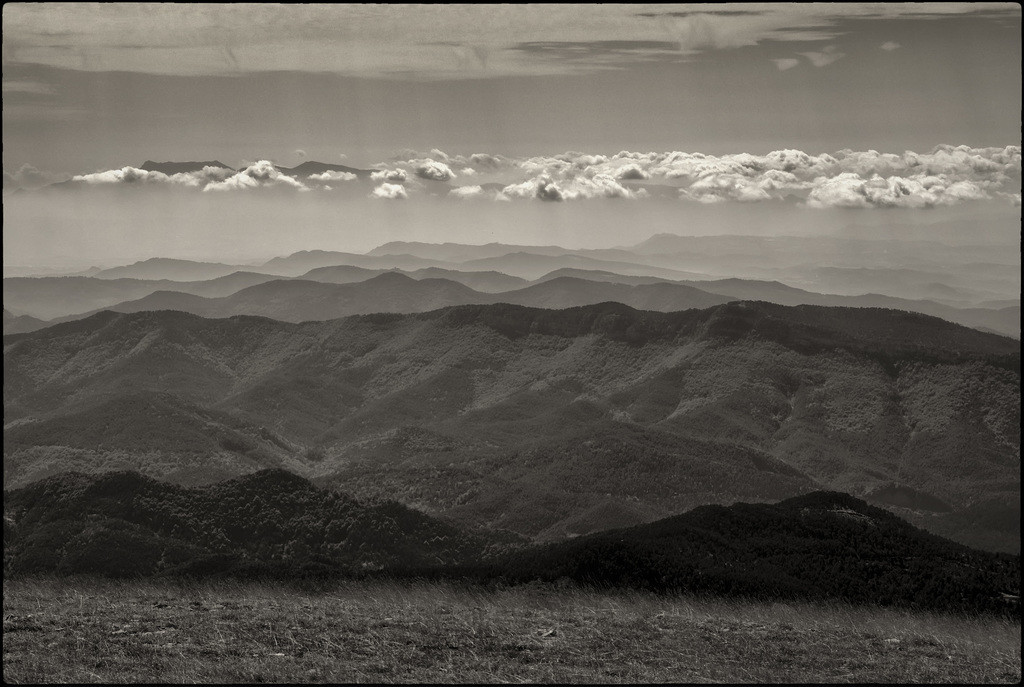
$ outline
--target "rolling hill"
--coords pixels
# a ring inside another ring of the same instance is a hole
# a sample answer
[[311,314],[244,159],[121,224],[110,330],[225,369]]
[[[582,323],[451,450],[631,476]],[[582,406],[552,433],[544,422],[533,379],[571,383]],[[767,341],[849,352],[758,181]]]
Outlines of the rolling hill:
[[275,577],[283,581],[314,577],[324,579],[373,574],[455,579],[487,584],[556,583],[783,601],[835,601],[959,613],[1012,616],[1016,609],[1006,599],[1019,596],[1020,556],[977,551],[921,531],[892,514],[846,494],[819,490],[773,504],[736,503],[729,506],[704,506],[657,521],[532,547],[522,539],[502,532],[461,529],[392,501],[362,502],[346,494],[320,488],[285,470],[269,469],[202,487],[181,487],[123,470],[99,475],[66,472],[5,493],[5,572],[17,575],[40,573],[107,575],[112,577],[195,576]]
[[208,486],[187,488],[157,481],[132,472],[118,471],[97,475],[67,472],[5,494],[5,518],[9,518],[12,537],[5,532],[5,561],[10,572],[88,573],[124,577],[164,574],[206,575],[225,572],[266,574],[276,569],[293,574],[305,572],[354,572],[402,563],[432,564],[457,562],[483,553],[490,541],[391,502],[365,504],[344,495],[319,489],[291,472],[272,468]]
[[883,510],[840,492],[815,492],[768,505],[739,503],[729,506],[706,506],[655,522],[505,554],[491,562],[440,571],[441,575],[513,582],[568,580],[593,585],[779,600],[793,599],[842,600],[858,604],[894,605],[939,611],[1014,613],[1004,595],[1019,596],[1020,557],[975,551],[921,531]]
[[[705,504],[777,500],[823,487],[859,494],[898,510],[915,523],[955,539],[1001,550],[1019,549],[1019,342],[923,316],[898,311],[734,302],[699,310],[657,313],[606,303],[555,311],[505,304],[460,306],[411,315],[379,314],[297,324],[251,316],[209,320],[178,312],[105,313],[5,339],[5,483],[16,487],[58,470],[63,461],[85,470],[77,452],[92,450],[97,470],[116,452],[119,467],[154,466],[150,474],[163,477],[186,468],[173,432],[162,446],[130,442],[108,449],[75,443],[87,404],[124,395],[158,393],[173,396],[181,418],[232,417],[240,426],[209,419],[230,442],[237,432],[252,438],[270,461],[288,453],[290,469],[357,495],[393,498],[433,514],[510,529],[543,539],[582,534],[614,524],[645,522]],[[399,275],[382,275],[401,288],[412,279]],[[30,429],[39,422],[49,422],[41,436]],[[57,447],[45,437],[69,437]]]

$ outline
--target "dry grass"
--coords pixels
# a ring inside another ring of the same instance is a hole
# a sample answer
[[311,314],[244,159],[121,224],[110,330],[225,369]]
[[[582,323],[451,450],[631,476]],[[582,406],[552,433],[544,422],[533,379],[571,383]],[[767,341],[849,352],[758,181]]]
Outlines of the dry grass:
[[4,581],[3,667],[4,682],[507,682],[945,682],[968,683],[1019,682],[1021,675],[1020,623],[842,606],[787,605],[527,587],[491,591],[451,584],[348,581],[317,592],[267,584],[221,582],[195,583],[38,579]]

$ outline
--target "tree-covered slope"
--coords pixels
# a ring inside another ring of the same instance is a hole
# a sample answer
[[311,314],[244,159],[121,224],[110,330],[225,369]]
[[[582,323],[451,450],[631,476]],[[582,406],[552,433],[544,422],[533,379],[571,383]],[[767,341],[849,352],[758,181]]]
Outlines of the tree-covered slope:
[[93,475],[63,473],[5,493],[5,518],[11,530],[5,538],[5,568],[16,573],[47,572],[79,573],[90,572],[116,576],[227,571],[252,564],[281,564],[297,572],[318,565],[323,571],[352,571],[404,563],[428,565],[449,563],[481,555],[492,541],[480,535],[467,533],[394,502],[362,503],[337,492],[320,489],[288,471],[271,469],[203,487],[185,488],[125,471]]
[[[920,514],[922,525],[972,543],[984,533],[987,546],[1019,551],[1019,523],[1006,516],[1019,508],[1019,342],[924,316],[891,310],[793,307],[743,302],[670,313],[638,311],[616,302],[554,311],[506,304],[462,306],[413,315],[373,314],[323,322],[288,323],[251,316],[211,320],[174,312],[106,313],[5,339],[5,477],[16,487],[60,468],[60,449],[105,452],[97,424],[104,416],[81,413],[124,395],[161,393],[188,411],[170,413],[177,429],[158,442],[126,436],[144,421],[113,423],[124,460],[112,465],[182,479],[186,465],[171,466],[210,421],[231,430],[209,429],[212,437],[241,432],[258,447],[281,460],[254,466],[282,465],[328,484],[353,484],[357,494],[399,498],[428,512],[489,521],[540,537],[584,534],[622,514],[622,524],[664,517],[702,504],[781,499],[819,488],[839,489]],[[897,497],[907,488],[919,495],[912,503]],[[89,469],[84,459],[64,468]],[[99,470],[113,464],[92,458]]]
[[629,528],[607,531],[568,541],[507,553],[487,563],[466,565],[435,574],[512,582],[569,580],[595,585],[780,599],[839,599],[858,604],[868,603],[965,612],[1020,612],[1009,597],[1020,597],[1020,556],[976,551],[922,531],[887,512],[848,495],[835,492],[815,492],[770,505],[737,503],[731,506],[704,506],[680,515]]

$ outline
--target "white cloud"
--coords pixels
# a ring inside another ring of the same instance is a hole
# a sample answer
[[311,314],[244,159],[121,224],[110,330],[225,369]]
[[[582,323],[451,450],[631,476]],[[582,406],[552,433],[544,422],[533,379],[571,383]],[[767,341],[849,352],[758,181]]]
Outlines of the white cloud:
[[311,180],[323,182],[350,181],[357,179],[357,175],[353,173],[333,170],[327,170],[322,173],[309,175],[307,178]]
[[544,174],[538,177],[517,184],[509,185],[502,189],[502,194],[511,199],[520,198],[535,198],[546,201],[560,201],[564,199],[561,189],[548,175]]
[[388,170],[386,169],[373,172],[371,175],[371,180],[376,181],[384,181],[394,183],[404,183],[407,179],[407,172],[403,169],[398,169]]
[[974,182],[963,180],[950,183],[941,177],[906,177],[894,176],[885,179],[877,174],[866,180],[854,173],[845,172],[833,178],[819,180],[808,195],[807,205],[814,208],[837,207],[902,207],[917,208],[941,205],[952,205],[965,200],[983,200],[991,197]]
[[650,178],[649,173],[644,170],[636,163],[630,163],[619,168],[615,174],[615,177],[620,180],[645,180]]
[[449,191],[448,195],[455,198],[466,199],[483,197],[485,193],[481,186],[477,185],[465,186],[453,188]]
[[545,201],[584,200],[596,198],[622,198],[629,199],[642,198],[648,195],[644,189],[633,190],[623,186],[611,175],[588,170],[589,174],[585,173],[577,176],[568,176],[562,180],[555,180],[549,173],[544,173],[520,183],[506,186],[501,193],[508,198],[534,198]]
[[496,169],[502,166],[503,162],[503,158],[500,156],[478,153],[474,153],[470,157],[468,162],[478,167]]
[[773,196],[754,181],[744,176],[735,174],[715,174],[702,177],[687,188],[681,190],[681,196],[702,202],[718,202],[729,200],[744,202],[752,202],[770,200]]
[[[571,151],[555,155],[515,159],[476,153],[469,157],[445,154],[452,164],[468,163],[458,174],[473,180],[447,194],[453,199],[477,197],[498,200],[537,199],[551,201],[570,201],[603,198],[643,199],[656,186],[676,188],[680,198],[701,202],[758,202],[789,199],[813,207],[923,207],[1013,197],[1021,188],[1021,146],[975,148],[964,145],[940,145],[927,152],[892,152],[841,150],[834,153],[811,154],[795,149],[776,150],[763,155],[744,153],[710,155],[697,152],[620,152],[612,156]],[[281,173],[270,161],[261,160],[238,172],[218,167],[171,175],[128,167],[76,176],[74,180],[89,185],[132,184],[183,186],[210,191],[275,188],[309,190],[306,184],[316,187],[357,180],[353,173],[332,171],[308,176],[303,181]],[[419,195],[444,193],[443,188],[420,179],[449,181],[457,177],[450,165],[433,158],[414,158],[389,169],[379,165],[370,178],[379,185],[370,194],[378,198],[414,198]],[[5,175],[5,186],[24,185],[35,175],[37,185],[48,175],[26,166],[17,173]],[[628,180],[645,180],[642,188],[622,183]]]
[[286,187],[301,191],[309,191],[308,187],[296,179],[278,171],[271,161],[265,160],[260,160],[221,181],[213,181],[204,186],[203,191],[214,191],[218,192],[266,187]]
[[799,60],[795,58],[776,58],[772,60],[780,71],[784,71],[795,67],[799,64]]
[[203,187],[212,182],[221,182],[235,174],[234,170],[221,167],[207,166],[201,170],[193,172],[183,173],[177,173],[168,177],[168,181],[175,184],[191,187]]
[[375,188],[371,195],[372,198],[385,199],[408,199],[408,194],[404,186],[400,184],[384,183]]
[[893,41],[888,41],[880,45],[880,49],[887,51],[893,51],[900,48],[902,46],[898,43]]
[[[415,165],[414,170],[416,176],[425,179],[440,181],[448,181],[456,177],[456,174],[449,168],[447,164],[429,158],[424,160],[415,160],[411,163]],[[431,153],[440,153],[435,150]]]
[[169,176],[161,172],[144,170],[128,166],[119,169],[109,170],[82,175],[77,175],[71,178],[75,181],[83,182],[91,185],[148,182],[169,182]]

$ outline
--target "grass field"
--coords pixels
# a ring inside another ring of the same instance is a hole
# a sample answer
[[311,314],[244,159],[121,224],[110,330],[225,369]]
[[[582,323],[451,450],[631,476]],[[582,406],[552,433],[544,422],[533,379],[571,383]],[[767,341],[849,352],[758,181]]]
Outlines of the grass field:
[[1015,683],[1021,680],[1020,621],[965,618],[873,608],[744,602],[530,586],[493,590],[447,583],[343,582],[316,590],[267,583],[135,581],[46,578],[3,581],[3,676],[6,683],[57,682],[585,682],[912,682]]

